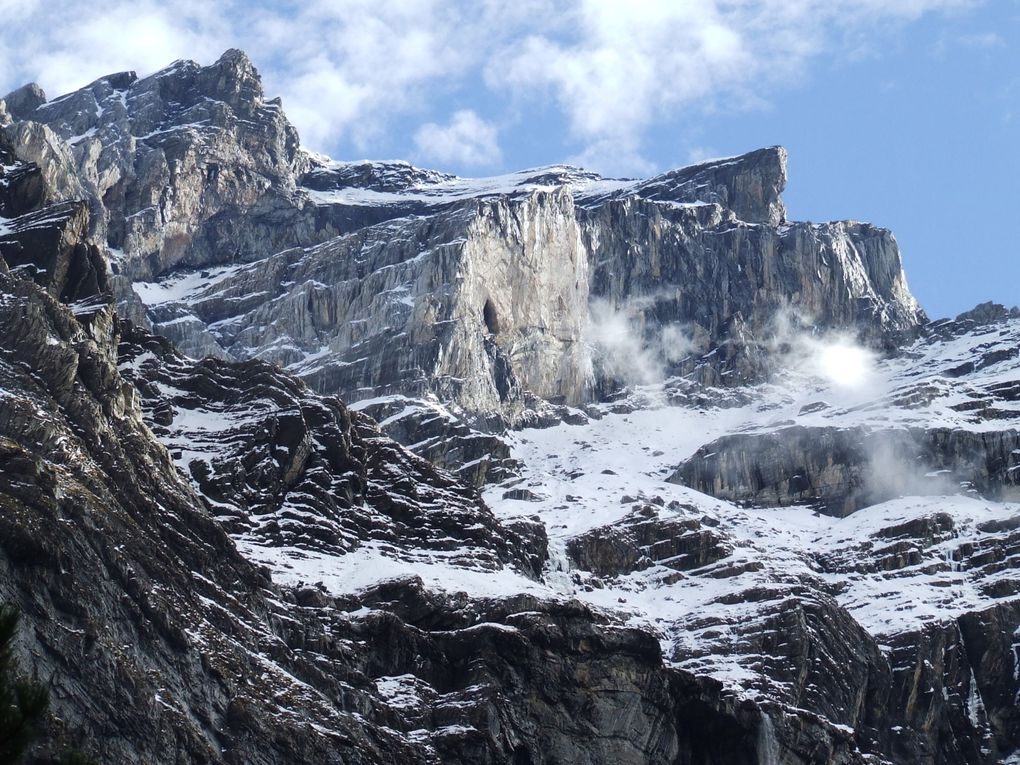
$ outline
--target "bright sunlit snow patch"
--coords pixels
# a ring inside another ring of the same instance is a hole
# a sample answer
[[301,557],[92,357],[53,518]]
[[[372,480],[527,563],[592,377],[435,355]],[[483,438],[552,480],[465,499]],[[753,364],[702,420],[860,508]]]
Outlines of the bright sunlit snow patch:
[[238,538],[236,542],[240,551],[248,558],[271,568],[277,582],[294,586],[320,583],[330,592],[336,594],[361,591],[388,580],[419,576],[429,590],[451,593],[465,592],[475,597],[505,597],[521,593],[529,593],[542,597],[550,597],[556,594],[547,587],[508,567],[495,570],[484,570],[466,565],[453,554],[429,550],[406,550],[402,555],[390,545],[370,542],[345,555],[333,555],[310,550],[285,547],[268,547],[247,538]]
[[252,264],[237,264],[174,274],[155,282],[133,282],[133,289],[146,306],[151,307],[173,302],[187,302],[191,299],[241,271],[247,268],[258,267],[258,263]]

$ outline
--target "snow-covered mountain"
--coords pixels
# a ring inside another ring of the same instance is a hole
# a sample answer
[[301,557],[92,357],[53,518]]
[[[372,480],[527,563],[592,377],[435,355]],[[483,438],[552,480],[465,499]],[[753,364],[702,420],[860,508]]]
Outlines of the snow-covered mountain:
[[38,676],[53,678],[56,741],[74,741],[117,762],[312,762],[997,763],[1020,748],[1020,312],[988,304],[951,321],[929,322],[908,290],[893,234],[860,222],[798,223],[785,219],[786,153],[777,147],[669,172],[649,180],[614,180],[565,165],[468,180],[399,162],[341,162],[303,152],[278,100],[268,100],[246,55],[231,50],[210,67],[182,61],[146,78],[122,72],[55,100],[29,85],[0,100],[0,523],[0,598],[20,604],[30,628],[21,651]]

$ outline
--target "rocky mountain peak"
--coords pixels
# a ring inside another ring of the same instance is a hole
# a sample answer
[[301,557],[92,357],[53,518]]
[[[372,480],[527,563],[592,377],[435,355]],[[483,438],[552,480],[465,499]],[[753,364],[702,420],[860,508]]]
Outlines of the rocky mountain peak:
[[42,88],[35,82],[31,82],[7,94],[3,99],[6,103],[8,112],[16,119],[24,119],[42,104],[46,102],[46,95]]
[[[31,141],[19,140],[24,145],[38,147],[26,155],[51,175],[76,178],[76,189],[52,176],[48,185],[59,199],[87,199],[93,212],[91,235],[95,242],[123,253],[115,265],[132,273],[159,274],[184,262],[201,263],[203,250],[214,249],[208,258],[216,261],[239,255],[235,232],[207,225],[225,209],[248,210],[259,206],[289,206],[297,178],[308,166],[307,156],[300,151],[297,133],[275,101],[265,101],[260,76],[245,53],[230,49],[214,63],[204,67],[192,61],[179,61],[145,78],[128,71],[103,77],[76,91],[51,100],[27,86],[11,95],[19,122],[9,130],[39,134]],[[225,239],[236,240],[229,252],[222,249]],[[204,244],[208,234],[216,243]]]
[[301,179],[301,185],[309,189],[319,191],[332,191],[348,188],[356,188],[387,193],[396,193],[456,180],[455,175],[416,167],[405,161],[376,161],[336,162],[324,157],[312,157],[313,166]]
[[955,322],[972,322],[978,325],[982,325],[1003,322],[1009,319],[1020,318],[1020,307],[1016,306],[1008,308],[1004,305],[992,301],[988,301],[977,305],[971,309],[960,314],[955,318]]
[[[259,357],[287,365],[319,390],[355,398],[428,391],[459,406],[470,418],[502,425],[530,421],[534,407],[589,404],[616,390],[683,368],[717,382],[738,383],[768,373],[764,355],[753,350],[767,338],[776,312],[792,306],[820,329],[847,329],[880,343],[916,327],[924,318],[906,286],[896,243],[888,232],[854,224],[787,224],[781,195],[787,180],[787,151],[775,146],[668,172],[647,180],[606,179],[574,167],[556,166],[484,179],[466,179],[400,162],[341,162],[301,152],[296,133],[277,104],[264,99],[259,73],[244,52],[232,48],[208,67],[184,60],[141,80],[117,74],[37,107],[31,115],[64,139],[91,193],[97,237],[115,249],[116,286],[124,310],[170,336],[186,353],[240,359]],[[669,351],[670,364],[633,362],[659,353],[665,338],[682,337],[683,352]],[[609,338],[608,325],[622,327],[632,350]],[[190,273],[194,292],[163,288]],[[225,268],[214,286],[202,273]]]
[[650,199],[667,201],[716,203],[733,211],[739,219],[752,223],[764,223],[775,227],[786,220],[786,210],[781,196],[787,181],[787,150],[781,146],[772,146],[734,157],[703,162],[689,167],[671,171],[648,181],[640,187],[642,195]]
[[244,52],[238,49],[229,49],[210,67],[199,68],[196,80],[197,90],[216,100],[220,100],[228,104],[239,114],[251,114],[263,104],[264,95],[261,78],[255,66]]

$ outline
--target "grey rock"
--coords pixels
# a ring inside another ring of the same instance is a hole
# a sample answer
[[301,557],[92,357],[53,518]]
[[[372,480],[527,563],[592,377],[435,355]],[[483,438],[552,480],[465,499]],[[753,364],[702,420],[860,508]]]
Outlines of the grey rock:
[[[297,133],[283,115],[278,101],[265,100],[255,68],[243,53],[232,49],[208,68],[184,61],[140,80],[131,72],[107,76],[74,93],[50,101],[20,115],[27,125],[43,123],[63,139],[65,152],[73,153],[74,174],[83,180],[84,192],[72,196],[93,198],[104,212],[97,217],[96,237],[125,254],[117,266],[141,277],[162,273],[184,262],[199,265],[237,256],[240,242],[225,251],[208,252],[211,238],[215,244],[226,235],[221,217],[272,215],[295,207],[291,199],[295,177],[308,163],[298,149]],[[279,231],[263,243],[253,236],[247,244],[260,246],[254,256],[266,253],[264,246],[282,248],[293,241]]]
[[44,91],[38,84],[33,82],[25,85],[9,93],[3,97],[7,112],[15,119],[23,120],[47,100]]
[[[697,569],[716,562],[731,554],[732,550],[710,526],[704,524],[696,507],[683,508],[687,511],[683,517],[661,517],[657,507],[650,504],[639,504],[625,517],[612,525],[600,527],[573,538],[568,542],[567,551],[573,563],[580,569],[604,576],[616,576],[657,565],[678,571]],[[670,507],[674,512],[682,508]]]
[[[673,359],[674,371],[697,374],[706,383],[731,385],[765,376],[770,371],[760,344],[769,341],[777,310],[791,310],[813,327],[857,330],[872,342],[889,345],[924,319],[907,289],[894,239],[883,230],[853,223],[787,225],[781,195],[786,182],[786,153],[780,146],[670,172],[647,181],[607,181],[564,165],[477,184],[402,163],[337,163],[299,153],[296,135],[276,103],[265,100],[257,74],[244,54],[231,50],[210,68],[184,61],[141,81],[129,73],[112,76],[39,107],[31,114],[72,143],[81,174],[105,207],[110,245],[123,251],[115,268],[131,282],[224,264],[253,264],[174,309],[150,306],[148,321],[189,353],[239,359],[257,357],[284,364],[318,390],[351,399],[433,393],[481,430],[532,423],[547,416],[547,404],[576,406],[611,395],[635,380],[630,364],[601,342],[598,321],[604,309],[623,319],[641,353],[656,353],[669,338],[691,345]],[[136,305],[122,288],[125,309]]]
[[1003,305],[989,301],[980,304],[969,310],[960,314],[955,318],[955,322],[971,322],[978,326],[997,323],[1013,318],[1020,318],[1020,307],[1007,308]]
[[845,516],[860,508],[902,495],[937,495],[956,492],[962,486],[986,496],[1014,501],[1020,496],[1018,472],[1020,464],[1020,433],[1015,430],[979,432],[944,428],[885,430],[865,428],[815,428],[793,426],[766,433],[726,436],[704,446],[678,468],[669,479],[728,500],[769,507],[809,503],[828,515]]
[[334,555],[349,553],[369,542],[386,544],[395,557],[411,558],[425,551],[441,551],[452,564],[489,572],[510,565],[537,578],[544,562],[516,532],[501,525],[470,488],[381,436],[375,423],[365,415],[349,411],[337,398],[315,395],[298,380],[263,362],[227,363],[210,358],[195,362],[178,354],[168,342],[127,325],[122,332],[118,358],[126,380],[136,387],[145,420],[173,455],[181,454],[178,464],[217,512],[217,519],[230,534],[267,548],[292,548]]
[[786,211],[781,196],[787,181],[787,151],[782,147],[775,146],[728,159],[715,160],[672,171],[649,180],[636,187],[637,195],[647,200],[684,203],[702,203],[717,204],[722,208],[732,210],[739,220],[777,227],[786,221]]
[[[259,530],[266,541],[286,541],[314,552],[363,537],[407,545],[410,536],[441,547],[496,523],[470,490],[376,434],[371,423],[267,364],[189,361],[160,339],[120,324],[107,294],[93,293],[94,309],[80,312],[0,260],[0,365],[5,385],[0,425],[0,597],[19,606],[26,619],[18,656],[36,677],[46,677],[56,718],[34,755],[44,760],[69,743],[116,762],[290,763],[610,761],[633,763],[688,761],[757,763],[759,714],[753,704],[727,698],[717,687],[663,666],[659,644],[650,634],[621,626],[573,603],[545,603],[526,596],[493,603],[427,593],[419,580],[389,582],[346,600],[333,600],[314,587],[281,587],[239,554],[224,528],[274,518]],[[175,448],[171,432],[183,412],[217,410],[237,424],[224,433],[222,457],[207,471],[190,461],[192,487],[147,422]],[[495,556],[522,555],[534,571],[545,558],[540,534],[519,524],[489,539],[499,545],[518,536],[531,550],[496,551]],[[302,516],[287,529],[279,500],[297,495],[317,503],[317,524]],[[42,263],[54,260],[52,239],[33,248]],[[388,513],[396,534],[376,525]],[[239,514],[219,519],[227,505]],[[138,387],[119,373],[120,362]]]
[[0,255],[10,269],[22,269],[30,273],[35,281],[45,287],[56,297],[67,303],[76,303],[109,291],[107,264],[96,245],[85,243],[89,217],[87,208],[83,202],[68,202],[49,206],[36,211],[25,213],[7,222],[7,232],[0,235]]
[[383,432],[401,444],[411,445],[414,452],[438,467],[454,472],[469,485],[481,487],[488,483],[497,483],[514,477],[519,466],[511,456],[507,442],[497,434],[478,431],[465,425],[463,421],[437,402],[428,402],[400,397],[394,397],[359,403],[358,409],[375,419]]

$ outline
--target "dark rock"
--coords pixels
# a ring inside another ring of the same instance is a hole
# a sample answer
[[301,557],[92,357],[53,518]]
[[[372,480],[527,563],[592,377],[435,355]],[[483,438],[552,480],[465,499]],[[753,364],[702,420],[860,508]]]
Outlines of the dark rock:
[[7,110],[13,118],[21,120],[30,118],[30,116],[38,107],[46,102],[46,95],[40,86],[33,82],[25,85],[5,95],[2,100],[6,102]]
[[962,482],[988,496],[1009,498],[1018,496],[1020,453],[1020,433],[1014,430],[978,432],[942,428],[889,430],[818,428],[794,426],[767,433],[727,436],[704,446],[674,472],[670,479],[721,498],[763,506],[783,506],[793,504],[813,504],[826,513],[843,517],[862,507],[905,494],[940,494],[958,492]]
[[[230,363],[208,358],[198,363],[181,356],[166,341],[126,325],[120,345],[120,360],[126,379],[138,388],[143,413],[172,451],[175,447],[193,454],[184,464],[202,494],[212,503],[229,531],[270,547],[294,547],[335,554],[352,551],[368,540],[394,545],[453,552],[480,569],[497,569],[512,562],[537,577],[544,561],[511,530],[500,525],[474,492],[424,460],[410,454],[379,434],[376,424],[364,414],[349,411],[337,398],[318,396],[296,379],[263,362]],[[194,430],[203,417],[211,421]]]
[[685,508],[682,515],[662,511],[660,505],[646,504],[637,507],[620,521],[611,525],[596,528],[570,540],[567,547],[568,554],[576,567],[604,576],[619,576],[657,564],[678,571],[687,571],[708,565],[728,556],[732,552],[711,528],[705,528],[695,514],[697,508]]
[[107,265],[98,247],[85,242],[89,219],[88,208],[84,203],[69,202],[49,206],[32,212],[27,212],[9,221],[6,233],[0,233],[0,255],[10,269],[25,269],[36,282],[66,303],[77,303],[109,292]]
[[1020,318],[1020,307],[1007,308],[1003,305],[989,301],[979,304],[974,308],[958,315],[954,321],[959,323],[970,322],[978,326],[1000,323],[1010,319]]

